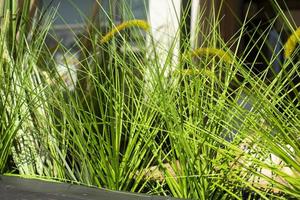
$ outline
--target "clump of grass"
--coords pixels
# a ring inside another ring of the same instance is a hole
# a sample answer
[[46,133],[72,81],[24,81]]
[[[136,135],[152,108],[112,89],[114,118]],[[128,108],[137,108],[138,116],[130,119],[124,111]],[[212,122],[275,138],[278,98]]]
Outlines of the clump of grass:
[[[14,27],[15,35],[17,27],[9,16],[9,8],[2,22],[4,28],[1,34],[1,82],[1,94],[0,171],[7,172],[8,158],[11,154],[17,171],[25,176],[41,176],[51,179],[77,182],[117,190],[155,194],[194,199],[242,199],[244,195],[254,193],[261,198],[282,198],[286,196],[299,197],[299,120],[299,111],[292,100],[287,97],[285,88],[298,66],[288,61],[281,64],[283,70],[292,65],[292,70],[287,72],[281,71],[270,81],[266,81],[266,74],[272,67],[272,62],[268,62],[265,70],[259,75],[253,73],[244,61],[249,51],[242,51],[241,55],[229,50],[230,46],[221,39],[218,29],[219,19],[213,18],[206,19],[209,23],[210,34],[197,30],[204,43],[192,51],[189,42],[182,44],[186,52],[190,52],[175,67],[175,71],[169,78],[164,75],[166,68],[173,68],[174,64],[168,56],[164,62],[159,62],[155,43],[151,40],[146,47],[145,38],[135,42],[139,52],[135,52],[130,44],[132,38],[123,29],[137,26],[147,32],[147,36],[151,38],[151,32],[147,23],[140,20],[132,20],[115,26],[105,35],[95,26],[90,27],[88,38],[90,50],[79,37],[77,46],[82,53],[76,61],[78,77],[74,90],[68,90],[66,83],[55,68],[56,62],[46,62],[54,56],[43,46],[49,23],[44,30],[34,27],[32,39],[28,40],[25,29],[19,34],[21,39],[10,40],[8,27]],[[52,74],[41,68],[39,60],[54,65]],[[236,44],[240,44],[247,22],[242,25]],[[71,64],[65,61],[66,74],[71,73]],[[165,50],[170,55],[174,53],[174,47]],[[294,48],[294,53],[289,55],[296,55],[298,50]],[[61,52],[68,51],[61,46]],[[15,143],[19,144],[19,149],[16,148]]]

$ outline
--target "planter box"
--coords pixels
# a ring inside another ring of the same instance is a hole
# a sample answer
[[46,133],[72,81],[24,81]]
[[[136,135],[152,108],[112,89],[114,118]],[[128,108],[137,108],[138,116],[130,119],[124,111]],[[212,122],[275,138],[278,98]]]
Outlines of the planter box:
[[134,193],[122,192],[83,186],[64,183],[56,183],[38,180],[27,179],[16,177],[4,176],[0,176],[0,199],[3,200],[68,200],[100,200],[98,199],[120,200],[175,200],[175,198],[155,196],[146,195]]

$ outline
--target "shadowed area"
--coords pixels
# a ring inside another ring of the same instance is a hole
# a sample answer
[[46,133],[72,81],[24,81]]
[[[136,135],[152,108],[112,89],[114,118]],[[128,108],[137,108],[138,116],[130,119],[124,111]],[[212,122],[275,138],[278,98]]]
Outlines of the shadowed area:
[[110,191],[108,190],[82,186],[63,183],[48,182],[37,180],[27,179],[15,177],[0,176],[0,199],[3,200],[53,200],[94,200],[99,199],[122,200],[126,199],[127,200],[161,200],[173,199],[175,198],[163,197],[159,197],[143,195],[139,194],[122,192]]

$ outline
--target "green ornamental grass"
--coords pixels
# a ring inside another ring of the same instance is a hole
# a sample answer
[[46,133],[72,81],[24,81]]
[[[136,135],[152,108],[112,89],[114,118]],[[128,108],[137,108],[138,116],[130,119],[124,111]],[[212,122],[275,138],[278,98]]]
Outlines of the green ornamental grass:
[[[268,199],[300,198],[299,117],[298,92],[293,98],[291,93],[299,88],[299,83],[293,83],[293,77],[299,76],[297,56],[299,52],[296,36],[292,36],[292,50],[280,49],[288,55],[281,64],[282,71],[270,78],[267,74],[272,70],[274,60],[279,55],[273,55],[271,61],[265,57],[266,68],[259,74],[254,74],[252,70],[254,63],[246,64],[245,58],[254,47],[246,44],[244,49],[231,50],[232,45],[239,47],[243,37],[247,32],[248,20],[241,22],[241,28],[232,39],[230,44],[223,41],[219,32],[220,18],[217,10],[211,10],[209,19],[201,14],[198,20],[207,22],[206,31],[199,28],[195,30],[203,43],[192,49],[188,40],[183,43],[184,54],[174,68],[174,64],[170,58],[174,53],[174,47],[179,38],[174,38],[174,46],[166,50],[167,59],[161,64],[156,44],[153,40],[150,25],[145,21],[133,19],[130,11],[125,5],[123,14],[129,20],[122,24],[115,24],[111,19],[109,30],[99,29],[97,22],[87,19],[89,26],[86,35],[76,38],[78,49],[78,55],[74,56],[60,43],[52,50],[45,45],[45,37],[50,34],[51,22],[56,13],[54,9],[46,16],[40,10],[34,20],[30,18],[30,0],[25,0],[21,8],[13,1],[1,2],[2,13],[0,39],[0,93],[1,124],[0,129],[0,172],[6,174],[63,181],[117,190],[171,196],[190,199],[238,199],[258,197]],[[293,27],[275,2],[274,7],[278,12],[277,18],[282,18],[287,27]],[[65,67],[63,73],[59,69],[54,55],[57,51],[62,52],[61,64]],[[261,33],[260,41],[267,41],[267,36],[276,17],[268,29]],[[103,12],[110,19],[110,15],[100,6],[99,12]],[[257,55],[263,55],[263,51],[257,51]]]

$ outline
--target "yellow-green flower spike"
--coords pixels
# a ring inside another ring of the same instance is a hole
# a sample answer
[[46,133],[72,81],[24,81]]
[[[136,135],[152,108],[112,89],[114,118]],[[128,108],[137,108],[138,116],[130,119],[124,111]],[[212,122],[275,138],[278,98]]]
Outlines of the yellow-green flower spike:
[[103,37],[100,41],[100,43],[105,43],[109,41],[115,34],[121,31],[126,28],[133,27],[138,27],[146,31],[148,31],[150,28],[150,26],[146,21],[142,20],[131,20],[124,22],[120,24],[114,28]]
[[228,63],[232,63],[233,62],[233,58],[231,57],[229,53],[227,53],[224,51],[220,49],[216,48],[200,48],[196,49],[191,52],[191,56],[197,56],[208,55],[217,56],[222,60]]
[[284,55],[285,59],[289,58],[292,54],[296,47],[298,42],[300,42],[300,26],[288,39],[284,45]]
[[[210,55],[213,56],[217,56],[222,60],[230,64],[234,61],[234,60],[230,54],[220,49],[216,48],[198,48],[188,53],[186,56],[187,57],[192,56],[190,57],[199,56],[206,56]],[[183,70],[179,70],[175,71],[175,74],[190,75],[204,74],[205,75],[212,78],[216,78],[215,77],[214,73],[209,70],[205,70],[189,69],[185,69]]]

